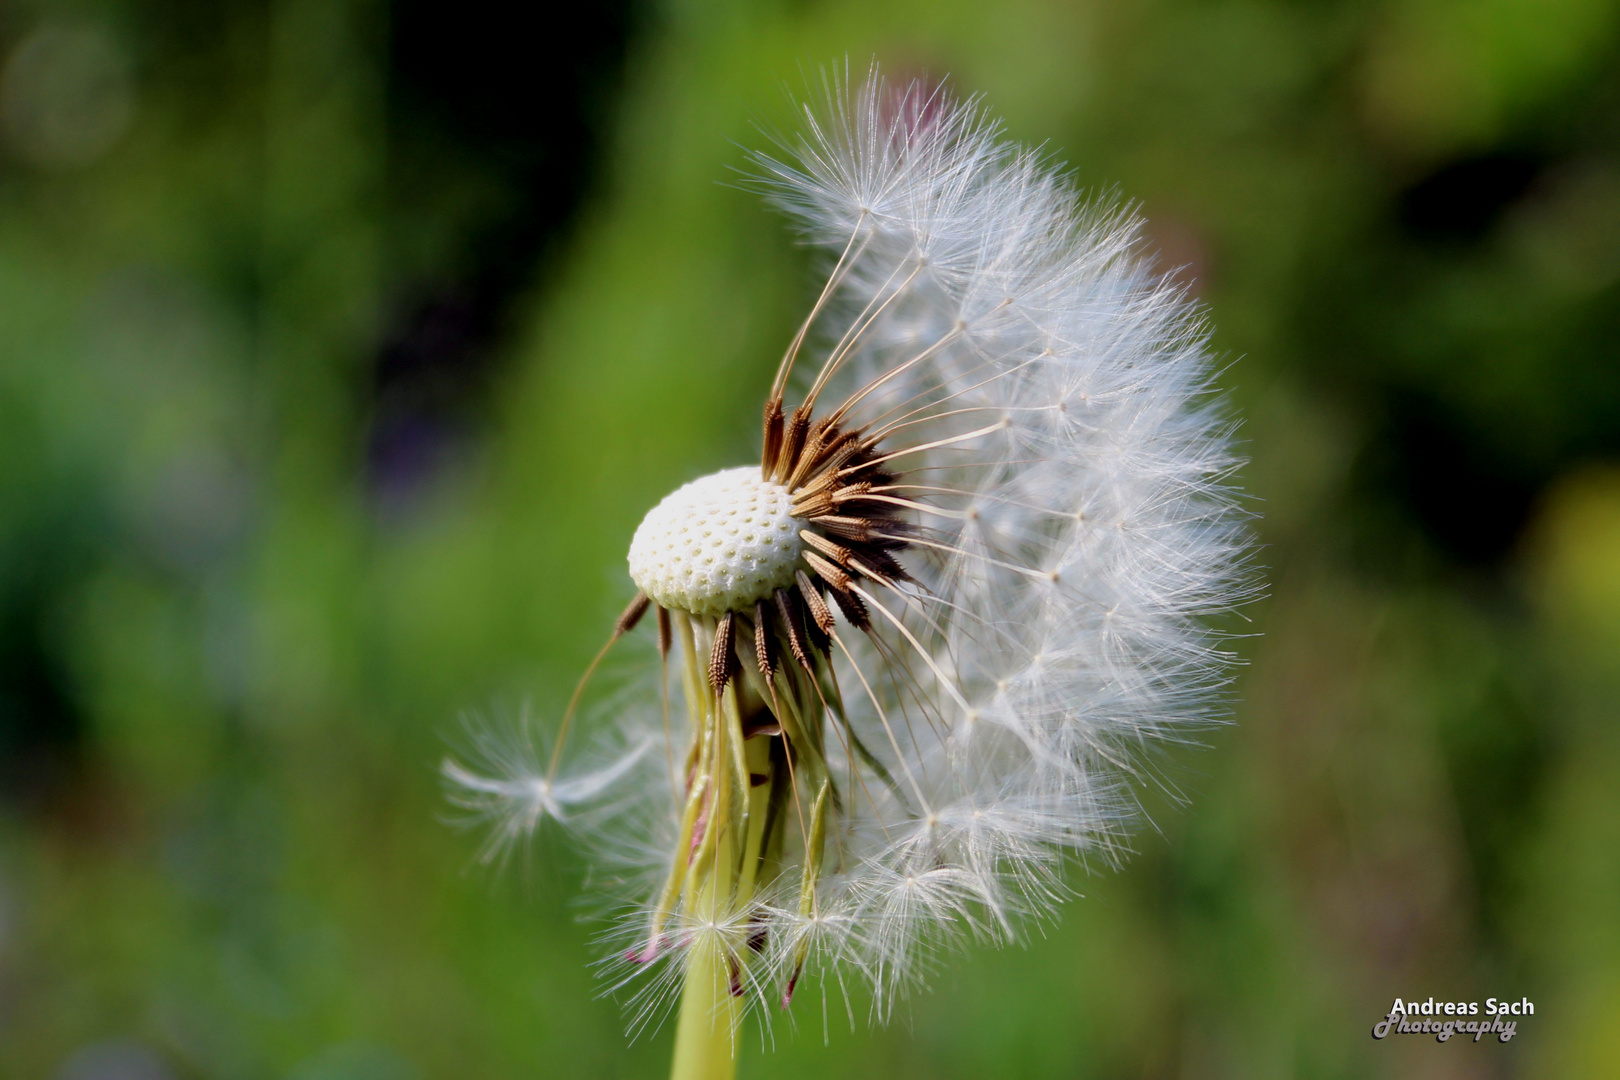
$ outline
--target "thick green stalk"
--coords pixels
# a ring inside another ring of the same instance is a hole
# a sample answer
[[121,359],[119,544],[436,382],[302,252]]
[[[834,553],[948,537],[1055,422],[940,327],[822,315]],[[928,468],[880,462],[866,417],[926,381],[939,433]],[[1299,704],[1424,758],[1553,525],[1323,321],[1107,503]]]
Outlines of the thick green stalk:
[[[736,1047],[741,1003],[731,994],[729,964],[717,935],[699,935],[690,948],[677,1028],[671,1080],[732,1080],[736,1071]],[[698,895],[698,908],[714,915],[726,899],[719,892],[712,863]],[[722,839],[717,847],[715,864],[729,865],[732,855],[730,839]]]
[[[780,850],[783,821],[779,801],[773,814],[772,792],[785,795],[773,758],[772,739],[785,736],[783,727],[760,723],[777,693],[746,668],[718,694],[710,694],[702,663],[714,638],[706,625],[681,618],[689,713],[698,725],[690,758],[691,781],[677,862],[655,916],[650,948],[656,948],[665,915],[673,913],[677,890],[689,934],[671,1080],[732,1080],[736,1073],[736,1050],[743,1003],[740,994],[749,981],[753,925],[747,918],[762,876],[776,873],[772,852]],[[805,706],[790,700],[794,715],[804,714]]]
[[[692,860],[684,888],[684,905],[691,921],[713,927],[725,927],[735,898],[737,837],[732,812],[732,750],[727,744],[737,730],[735,694],[707,695],[701,666],[698,640],[688,631],[685,636],[687,673],[686,682],[689,715],[702,720],[697,767],[705,788],[706,805],[703,840],[680,855]],[[736,1049],[740,1004],[731,992],[731,964],[722,932],[698,930],[689,944],[670,1080],[732,1080],[736,1070]]]

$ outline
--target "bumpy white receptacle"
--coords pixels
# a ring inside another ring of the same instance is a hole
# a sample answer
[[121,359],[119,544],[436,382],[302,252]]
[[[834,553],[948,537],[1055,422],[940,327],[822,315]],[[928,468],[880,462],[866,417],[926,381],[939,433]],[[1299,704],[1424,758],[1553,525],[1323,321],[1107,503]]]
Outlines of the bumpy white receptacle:
[[648,513],[634,535],[627,559],[634,584],[657,604],[699,615],[718,616],[727,611],[742,611],[793,582],[803,546],[799,533],[805,525],[790,514],[792,498],[786,486],[762,479],[757,465],[724,470],[692,481],[670,494]]

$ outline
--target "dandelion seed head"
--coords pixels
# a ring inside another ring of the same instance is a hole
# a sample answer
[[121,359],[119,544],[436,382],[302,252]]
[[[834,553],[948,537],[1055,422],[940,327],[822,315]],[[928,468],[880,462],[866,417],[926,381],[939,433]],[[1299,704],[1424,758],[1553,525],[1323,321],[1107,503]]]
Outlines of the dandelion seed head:
[[747,466],[720,471],[693,481],[677,489],[649,511],[631,540],[628,557],[630,576],[638,588],[660,606],[707,617],[745,610],[777,589],[792,584],[804,545],[799,533],[806,524],[792,515],[790,491],[783,485],[761,477],[758,467]]
[[1113,864],[1123,853],[1153,749],[1219,717],[1233,659],[1211,621],[1254,596],[1246,523],[1228,479],[1239,464],[1213,378],[1203,315],[1141,255],[1140,221],[1117,204],[1086,204],[1040,155],[1007,142],[980,108],[919,85],[893,88],[875,75],[860,87],[833,77],[778,156],[757,156],[758,184],[829,257],[829,276],[765,393],[761,461],[694,480],[652,508],[630,542],[629,569],[638,594],[612,631],[616,640],[654,609],[666,675],[658,694],[622,708],[623,751],[609,760],[552,753],[548,765],[479,772],[448,762],[462,804],[491,816],[505,841],[549,817],[588,824],[592,853],[629,867],[622,879],[646,883],[616,933],[612,977],[637,982],[633,1027],[647,1023],[694,969],[714,973],[751,1005],[789,1004],[806,977],[865,980],[879,1020],[943,945],[1013,940],[1071,895],[1064,879],[1073,858]]

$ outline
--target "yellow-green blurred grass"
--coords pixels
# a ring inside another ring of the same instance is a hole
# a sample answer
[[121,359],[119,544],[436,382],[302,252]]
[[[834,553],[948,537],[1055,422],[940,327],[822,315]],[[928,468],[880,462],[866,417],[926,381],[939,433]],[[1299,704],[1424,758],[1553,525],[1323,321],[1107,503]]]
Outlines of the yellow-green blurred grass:
[[1528,541],[1527,572],[1546,630],[1542,643],[1559,678],[1549,704],[1568,752],[1551,784],[1541,834],[1525,860],[1526,902],[1520,914],[1520,933],[1548,971],[1557,973],[1556,994],[1548,1003],[1546,1042],[1538,1043],[1535,1061],[1551,1075],[1604,1075],[1620,1069],[1620,1044],[1612,1018],[1620,1003],[1620,884],[1620,708],[1620,506],[1620,470],[1609,466],[1582,468],[1563,478],[1546,496]]

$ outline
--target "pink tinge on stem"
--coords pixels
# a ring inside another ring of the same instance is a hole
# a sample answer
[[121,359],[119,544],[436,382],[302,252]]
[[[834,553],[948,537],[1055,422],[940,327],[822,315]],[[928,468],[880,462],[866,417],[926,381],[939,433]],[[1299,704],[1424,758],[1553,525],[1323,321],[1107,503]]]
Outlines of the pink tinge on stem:
[[790,1006],[793,995],[802,970],[800,967],[796,967],[794,973],[790,978],[781,1000],[781,1008],[786,1011]]
[[687,934],[674,935],[668,932],[653,934],[640,949],[633,948],[626,951],[625,958],[633,963],[642,964],[649,963],[660,957],[667,948],[681,949],[690,944],[693,935]]
[[688,865],[695,858],[702,843],[708,822],[709,808],[706,801],[704,808],[699,814],[694,824],[688,857]]
[[638,949],[632,948],[625,953],[626,959],[635,964],[647,964],[658,958],[661,954],[665,945],[669,943],[669,934],[655,930],[650,935],[645,944]]

